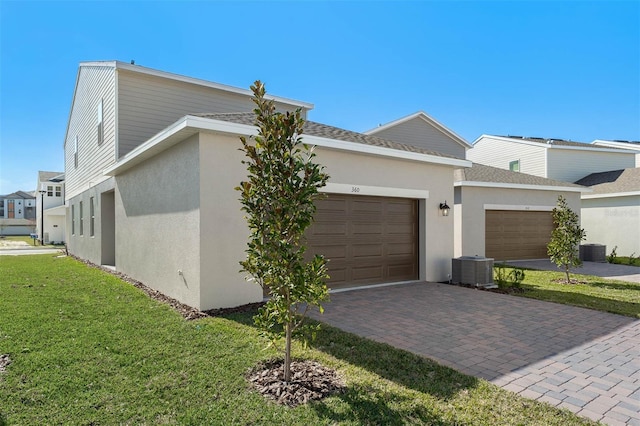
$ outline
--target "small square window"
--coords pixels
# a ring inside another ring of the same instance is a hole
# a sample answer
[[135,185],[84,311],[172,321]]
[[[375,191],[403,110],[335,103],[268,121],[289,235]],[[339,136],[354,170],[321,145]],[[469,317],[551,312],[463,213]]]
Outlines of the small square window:
[[516,161],[511,161],[509,164],[509,170],[515,172],[520,172],[520,160],[514,160]]

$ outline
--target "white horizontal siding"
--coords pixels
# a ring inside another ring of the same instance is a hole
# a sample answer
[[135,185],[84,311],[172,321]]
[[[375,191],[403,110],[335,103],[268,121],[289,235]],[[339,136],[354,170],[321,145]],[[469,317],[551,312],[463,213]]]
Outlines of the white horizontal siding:
[[471,149],[467,151],[467,159],[480,164],[491,166],[503,169],[509,170],[510,162],[520,160],[520,172],[542,177],[546,177],[545,147],[522,144],[485,136],[476,142]]
[[441,131],[435,128],[420,117],[415,118],[394,126],[373,133],[373,135],[379,137],[414,146],[422,147],[437,152],[455,156],[459,158],[465,158],[465,148],[445,134]]
[[[80,69],[74,98],[71,110],[65,142],[65,199],[68,200],[104,179],[102,171],[115,162],[115,68],[107,66],[82,66]],[[98,106],[101,99],[103,100],[103,115],[104,137],[102,144],[98,145],[97,125],[98,121]],[[78,167],[74,163],[74,142],[78,136]]]
[[570,182],[574,182],[592,173],[609,171],[635,167],[635,155],[632,153],[618,153],[608,152],[571,150],[558,148],[550,148],[548,155],[548,178]]
[[[208,113],[251,112],[255,106],[250,96],[159,77],[140,74],[122,70],[118,70],[118,124],[119,130],[118,157],[124,156],[136,147],[179,119],[187,114]],[[289,105],[276,103],[278,110],[296,109]]]

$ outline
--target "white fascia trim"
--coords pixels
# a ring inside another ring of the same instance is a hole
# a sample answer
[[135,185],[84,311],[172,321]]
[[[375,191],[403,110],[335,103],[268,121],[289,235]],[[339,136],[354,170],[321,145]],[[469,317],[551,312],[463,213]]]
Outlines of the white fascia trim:
[[498,210],[521,211],[551,211],[557,206],[545,206],[523,205],[513,205],[491,204],[484,204],[484,210]]
[[468,187],[484,187],[491,188],[514,189],[537,190],[547,191],[578,192],[582,193],[587,192],[592,192],[592,189],[585,187],[585,188],[544,185],[519,184],[488,182],[468,181],[459,181],[454,183],[454,187],[459,187],[463,186]]
[[489,135],[483,134],[474,141],[473,144],[474,145],[482,139],[484,138],[497,140],[500,141],[508,142],[526,145],[533,146],[540,148],[547,148],[551,147],[548,144],[544,143],[533,142],[520,139],[511,138],[500,136]]
[[603,140],[595,140],[590,144],[598,146],[604,146],[620,148],[625,150],[640,151],[640,144],[634,144],[626,142],[619,142]]
[[328,182],[324,187],[320,188],[320,192],[326,193],[343,194],[376,196],[402,198],[421,199],[429,199],[429,191],[425,190],[401,188],[370,186],[355,184],[336,183]]
[[[132,65],[120,61],[110,62],[115,68],[139,73],[188,83],[212,88],[225,91],[243,95],[253,97],[253,93],[249,90],[196,78],[181,75],[154,69],[138,65]],[[308,110],[314,109],[314,105],[310,103],[266,94],[264,98],[277,102],[295,106]],[[109,63],[103,63],[103,66]],[[93,63],[84,63],[87,64],[95,64]]]
[[608,198],[621,197],[636,196],[640,196],[640,191],[633,191],[631,192],[620,192],[616,193],[598,194],[593,194],[584,195],[580,198],[582,199],[591,199]]
[[362,133],[369,135],[373,135],[379,132],[399,125],[409,121],[415,118],[420,118],[454,140],[455,141],[466,148],[470,148],[473,146],[460,136],[423,111],[419,111],[410,115],[393,121],[383,125],[364,132]]
[[636,152],[628,150],[613,148],[604,148],[600,146],[595,146],[595,147],[585,143],[585,147],[579,146],[553,145],[553,144],[547,146],[550,148],[555,149],[576,150],[580,151],[601,152],[613,153],[624,154],[636,154]]

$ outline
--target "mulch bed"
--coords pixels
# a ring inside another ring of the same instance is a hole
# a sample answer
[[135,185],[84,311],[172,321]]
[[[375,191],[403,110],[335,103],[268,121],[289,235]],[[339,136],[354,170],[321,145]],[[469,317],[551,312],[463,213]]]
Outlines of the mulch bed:
[[279,359],[266,362],[249,371],[247,379],[263,396],[282,405],[293,407],[343,392],[345,386],[343,381],[334,370],[329,369],[314,361],[307,360],[291,362],[291,379],[288,383],[284,381],[283,360]]

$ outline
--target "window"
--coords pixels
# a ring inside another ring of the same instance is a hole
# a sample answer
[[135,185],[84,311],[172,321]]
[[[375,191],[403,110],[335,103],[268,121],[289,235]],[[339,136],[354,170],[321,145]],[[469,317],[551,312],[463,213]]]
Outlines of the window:
[[53,195],[53,186],[47,186],[47,195],[48,197],[52,197]]
[[515,172],[520,172],[520,160],[514,160],[516,161],[511,161],[509,164],[509,170]]
[[75,205],[71,205],[71,234],[74,235],[75,235]]
[[97,135],[98,145],[102,144],[104,137],[103,115],[103,100],[101,99],[98,105],[97,116]]
[[76,135],[74,143],[74,167],[76,167],[77,169],[78,163],[78,136]]
[[82,237],[83,233],[83,203],[81,200],[79,203],[79,233]]
[[55,189],[55,196],[57,197],[61,197],[61,186],[56,186]]
[[90,197],[90,212],[89,210],[90,218],[90,236],[93,237],[94,235],[95,212],[94,207],[94,197]]

